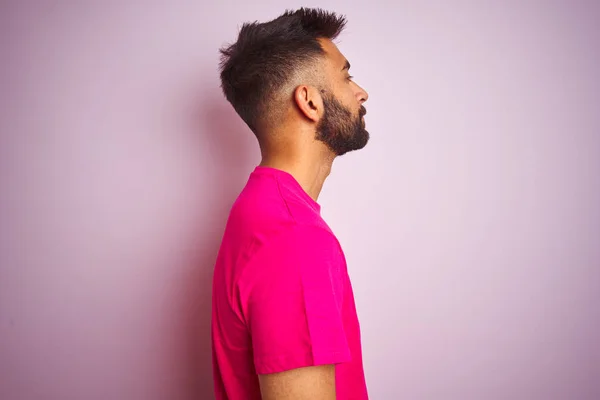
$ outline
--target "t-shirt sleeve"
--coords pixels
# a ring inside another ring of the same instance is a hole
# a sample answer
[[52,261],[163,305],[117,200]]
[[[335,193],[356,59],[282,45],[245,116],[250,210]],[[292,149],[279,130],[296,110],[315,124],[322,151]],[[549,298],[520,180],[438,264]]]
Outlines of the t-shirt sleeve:
[[242,308],[251,337],[255,368],[258,374],[268,374],[308,366],[349,362],[351,357],[344,327],[342,309],[346,272],[344,259],[336,238],[328,231],[315,227],[294,226],[268,240],[258,251],[242,275],[238,284]]

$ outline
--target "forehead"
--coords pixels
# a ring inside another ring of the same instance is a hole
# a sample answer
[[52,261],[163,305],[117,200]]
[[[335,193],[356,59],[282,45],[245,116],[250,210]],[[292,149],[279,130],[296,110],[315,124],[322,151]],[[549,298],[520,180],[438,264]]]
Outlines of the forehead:
[[329,39],[319,39],[319,41],[326,54],[326,59],[333,65],[331,66],[342,68],[346,63],[346,59],[344,55],[340,51],[336,45]]

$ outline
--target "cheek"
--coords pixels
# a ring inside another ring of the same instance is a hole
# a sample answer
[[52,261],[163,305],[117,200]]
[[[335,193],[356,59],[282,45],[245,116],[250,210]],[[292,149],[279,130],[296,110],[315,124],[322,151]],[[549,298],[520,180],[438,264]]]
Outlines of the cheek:
[[349,86],[348,86],[344,92],[344,94],[342,100],[345,107],[349,110],[354,113],[359,107],[359,103],[357,99],[356,95],[353,89]]

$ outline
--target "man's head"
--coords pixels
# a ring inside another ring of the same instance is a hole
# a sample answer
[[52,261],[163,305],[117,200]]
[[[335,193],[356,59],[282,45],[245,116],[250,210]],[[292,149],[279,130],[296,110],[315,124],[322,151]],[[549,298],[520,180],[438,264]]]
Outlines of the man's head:
[[321,10],[304,8],[293,12],[289,11],[267,23],[247,23],[242,26],[236,43],[221,49],[221,80],[223,92],[236,111],[260,140],[268,140],[269,133],[291,122],[312,128],[316,139],[326,144],[332,152],[338,155],[364,147],[370,136],[365,129],[363,116],[367,112],[362,104],[367,100],[368,94],[354,82],[349,74],[350,65],[333,42],[343,29],[346,22],[345,17]]

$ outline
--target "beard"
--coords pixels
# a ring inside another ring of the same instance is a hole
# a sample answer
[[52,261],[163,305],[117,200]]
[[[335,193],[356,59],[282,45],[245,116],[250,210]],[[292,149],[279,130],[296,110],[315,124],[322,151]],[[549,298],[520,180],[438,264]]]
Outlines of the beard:
[[364,106],[361,106],[358,116],[353,116],[352,112],[342,104],[332,95],[327,94],[323,96],[324,112],[323,116],[317,126],[316,133],[316,139],[326,144],[338,157],[348,152],[361,149],[365,147],[369,139],[369,134],[365,127],[363,117],[366,113]]

